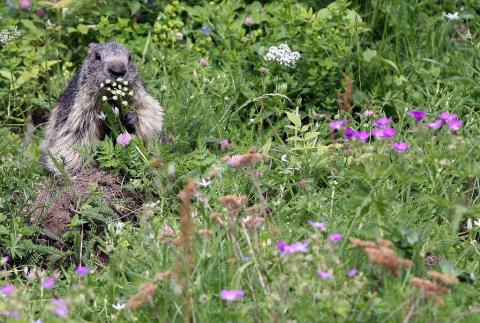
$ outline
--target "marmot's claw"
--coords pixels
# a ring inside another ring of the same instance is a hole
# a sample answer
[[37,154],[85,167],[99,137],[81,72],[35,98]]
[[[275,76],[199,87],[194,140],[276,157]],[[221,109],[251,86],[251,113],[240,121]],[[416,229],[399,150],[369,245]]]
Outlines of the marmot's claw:
[[123,122],[126,128],[129,133],[133,133],[135,132],[135,128],[138,123],[138,116],[135,110],[131,110],[126,114],[124,118],[124,122]]

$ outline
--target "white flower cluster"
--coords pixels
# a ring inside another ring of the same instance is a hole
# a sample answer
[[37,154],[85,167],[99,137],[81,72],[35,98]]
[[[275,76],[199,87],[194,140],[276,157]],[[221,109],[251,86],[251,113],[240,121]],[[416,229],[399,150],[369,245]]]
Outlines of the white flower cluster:
[[0,33],[0,44],[4,45],[13,40],[21,36],[21,34],[18,30],[17,32],[17,26],[11,26],[6,29],[2,30]]
[[[124,80],[121,78],[117,78],[116,81],[111,81],[113,80],[108,79],[101,83],[100,87],[105,89],[107,93],[106,94],[110,93],[112,97],[107,97],[107,95],[102,96],[102,101],[106,101],[110,99],[116,101],[119,105],[128,106],[127,96],[133,96],[133,91],[129,89],[128,85],[128,81]],[[119,107],[113,106],[112,109],[115,115],[119,115],[120,111]],[[104,119],[106,115],[102,112],[98,117]]]
[[443,12],[442,16],[447,19],[450,20],[459,20],[460,18],[459,13],[457,12],[451,13],[447,13]]
[[276,46],[270,46],[268,53],[264,57],[265,60],[270,61],[275,61],[281,65],[286,66],[292,66],[300,59],[301,55],[298,51],[292,51],[286,43]]

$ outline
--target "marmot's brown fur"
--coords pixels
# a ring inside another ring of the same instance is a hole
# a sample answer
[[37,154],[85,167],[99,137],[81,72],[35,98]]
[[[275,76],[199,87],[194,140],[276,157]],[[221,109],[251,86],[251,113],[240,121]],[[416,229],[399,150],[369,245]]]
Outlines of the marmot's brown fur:
[[91,44],[81,67],[62,94],[58,103],[52,112],[47,125],[45,138],[41,146],[43,159],[48,169],[56,175],[60,174],[52,159],[56,160],[63,165],[66,172],[73,175],[81,170],[85,161],[77,151],[77,147],[83,145],[88,146],[106,135],[107,129],[105,122],[101,117],[102,107],[102,92],[101,83],[108,79],[114,79],[121,78],[128,81],[136,106],[134,110],[128,112],[123,121],[127,129],[145,140],[157,138],[161,135],[163,123],[163,109],[157,101],[151,96],[147,92],[139,77],[136,66],[129,51],[123,46],[117,43],[107,43],[105,44]]

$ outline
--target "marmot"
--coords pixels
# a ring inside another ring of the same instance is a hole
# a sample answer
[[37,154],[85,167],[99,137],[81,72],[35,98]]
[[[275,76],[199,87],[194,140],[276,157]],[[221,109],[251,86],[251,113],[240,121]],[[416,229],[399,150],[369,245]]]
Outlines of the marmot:
[[98,140],[103,139],[107,132],[105,121],[101,118],[102,106],[102,89],[101,84],[107,79],[114,79],[121,78],[127,81],[131,90],[136,104],[136,108],[128,112],[123,121],[128,131],[133,132],[145,140],[161,136],[163,121],[163,109],[155,99],[148,94],[139,76],[130,51],[120,44],[114,42],[102,44],[91,43],[89,47],[88,53],[81,66],[62,94],[48,121],[45,138],[41,145],[42,158],[49,170],[56,175],[61,174],[50,157],[63,164],[64,168],[69,174],[73,175],[80,171],[84,163],[84,158],[77,152],[76,147],[80,145],[89,145]]

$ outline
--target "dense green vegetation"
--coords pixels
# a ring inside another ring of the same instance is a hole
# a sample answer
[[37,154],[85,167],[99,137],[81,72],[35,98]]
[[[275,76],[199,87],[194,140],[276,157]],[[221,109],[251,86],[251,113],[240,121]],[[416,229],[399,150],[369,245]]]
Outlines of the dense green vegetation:
[[[255,2],[249,1],[45,1],[11,0],[0,6],[0,219],[0,313],[2,321],[85,322],[111,321],[166,322],[294,322],[477,322],[479,313],[480,236],[479,177],[480,95],[479,68],[480,4],[478,0],[276,1]],[[123,180],[123,189],[140,193],[142,208],[126,220],[120,217],[115,206],[102,199],[95,185],[72,207],[69,231],[57,237],[37,223],[30,224],[30,208],[45,186],[54,191],[61,186],[48,175],[41,164],[39,144],[44,133],[45,120],[82,61],[91,42],[119,41],[131,50],[146,88],[165,108],[165,131],[171,141],[145,147],[137,138],[124,146],[109,138],[81,151]],[[290,48],[280,53],[273,48],[284,44]]]

